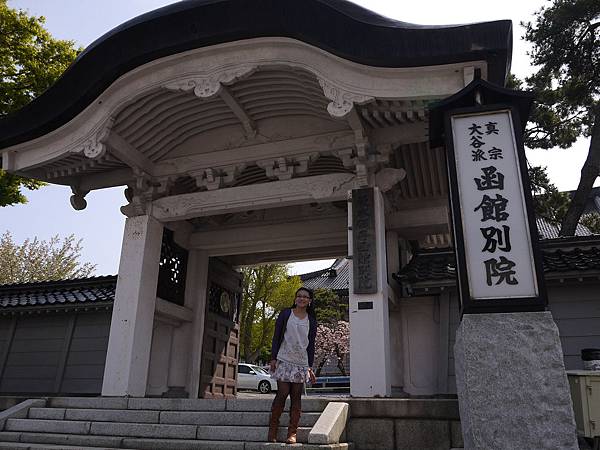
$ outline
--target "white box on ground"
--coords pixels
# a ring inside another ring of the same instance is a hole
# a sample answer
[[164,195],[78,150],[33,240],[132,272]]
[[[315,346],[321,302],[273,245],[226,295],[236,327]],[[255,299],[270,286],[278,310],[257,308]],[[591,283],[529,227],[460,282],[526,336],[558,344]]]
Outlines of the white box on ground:
[[574,411],[578,434],[588,438],[600,437],[600,371],[587,371],[567,371]]

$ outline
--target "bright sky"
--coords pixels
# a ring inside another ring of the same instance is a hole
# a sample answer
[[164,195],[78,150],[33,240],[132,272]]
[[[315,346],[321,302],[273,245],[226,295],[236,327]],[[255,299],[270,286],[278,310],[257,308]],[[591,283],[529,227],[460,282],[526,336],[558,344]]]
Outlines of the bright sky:
[[[49,186],[37,191],[27,193],[29,204],[0,208],[0,234],[9,229],[17,242],[36,236],[41,239],[47,239],[56,234],[63,236],[74,234],[83,240],[83,260],[97,264],[96,275],[117,274],[124,221],[118,207],[126,203],[123,194],[123,187],[91,192],[86,198],[88,205],[84,211],[74,211],[69,204],[70,188]],[[393,0],[355,0],[355,2],[382,15],[406,22],[422,24],[453,24],[508,19],[513,21],[514,40],[512,70],[519,77],[525,77],[531,70],[526,53],[526,44],[521,40],[522,32],[521,21],[531,20],[533,13],[546,2],[539,0],[505,0],[501,2],[483,2],[479,0],[455,0],[451,1],[427,0],[412,2]],[[132,18],[146,12],[174,2],[170,0],[8,0],[9,6],[26,10],[33,15],[46,17],[46,28],[57,38],[74,40],[77,44],[85,47],[111,29]],[[589,144],[588,140],[581,140],[570,150],[528,150],[527,155],[532,165],[546,165],[552,181],[562,190],[576,189]],[[292,267],[292,273],[303,273],[328,267],[332,260],[324,262],[308,262],[296,264]]]

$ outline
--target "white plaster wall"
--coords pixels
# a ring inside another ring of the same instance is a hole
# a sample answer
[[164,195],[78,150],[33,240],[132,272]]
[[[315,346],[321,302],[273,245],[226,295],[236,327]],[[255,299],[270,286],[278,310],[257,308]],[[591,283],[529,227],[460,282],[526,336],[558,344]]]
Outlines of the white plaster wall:
[[154,318],[154,330],[152,342],[147,391],[148,395],[158,396],[172,390],[177,390],[179,394],[185,390],[189,363],[191,358],[189,350],[190,344],[191,317],[192,312],[186,308],[157,299],[157,308]]
[[448,345],[448,385],[447,393],[452,394],[457,394],[456,383],[454,351],[454,346],[456,339],[456,332],[460,322],[460,312],[459,301],[457,292],[453,290],[450,294],[449,334]]
[[197,398],[199,393],[200,378],[201,372],[202,351],[208,280],[208,268],[209,258],[207,252],[198,250],[191,250],[189,255],[188,266],[188,280],[186,288],[186,306],[193,311],[189,342],[190,359],[187,371],[186,386],[186,390],[190,398]]
[[191,339],[192,326],[191,323],[185,323],[173,329],[171,344],[169,365],[168,384],[169,388],[180,388],[185,390],[187,380],[187,376],[191,359],[190,349],[192,344]]
[[390,348],[391,370],[391,384],[392,388],[402,388],[404,384],[403,366],[404,362],[403,336],[402,329],[402,311],[399,309],[389,310],[390,332]]
[[152,338],[152,344],[148,378],[147,395],[160,396],[168,390],[169,361],[170,357],[172,340],[174,327],[171,323],[166,323],[155,317],[154,330]]
[[439,306],[434,297],[416,297],[401,300],[401,315],[404,355],[404,390],[408,393],[414,395],[433,395],[438,393],[439,318]]

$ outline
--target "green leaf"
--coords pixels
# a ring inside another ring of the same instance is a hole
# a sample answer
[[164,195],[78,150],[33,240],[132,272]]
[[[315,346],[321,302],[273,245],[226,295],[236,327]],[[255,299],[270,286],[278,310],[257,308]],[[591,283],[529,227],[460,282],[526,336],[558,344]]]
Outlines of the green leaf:
[[[29,17],[26,12],[7,7],[7,0],[0,0],[0,118],[23,107],[50,87],[67,69],[82,49],[75,49],[73,41],[55,40],[44,27],[45,18],[41,17]],[[13,175],[0,170],[0,207],[20,203],[26,203],[27,199],[22,192],[22,188],[37,189],[45,184],[41,182]]]

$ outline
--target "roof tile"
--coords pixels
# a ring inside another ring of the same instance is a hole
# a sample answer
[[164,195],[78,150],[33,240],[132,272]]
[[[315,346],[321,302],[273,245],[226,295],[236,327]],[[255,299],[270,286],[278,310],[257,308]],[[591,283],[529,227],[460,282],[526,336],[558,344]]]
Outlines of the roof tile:
[[[446,248],[435,251],[425,251],[414,255],[410,262],[398,272],[395,278],[404,283],[412,284],[424,281],[443,280],[456,280],[456,263],[453,249]],[[576,248],[568,250],[558,249],[552,250],[543,248],[542,255],[544,273],[581,272],[595,270],[600,270],[600,247],[594,246],[588,248]]]
[[25,307],[42,306],[77,305],[83,303],[96,303],[114,300],[117,276],[107,276],[81,279],[7,285],[0,285],[0,310]]

